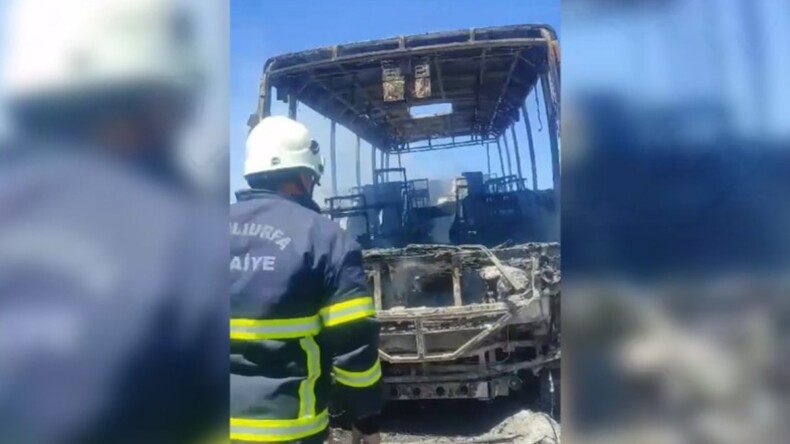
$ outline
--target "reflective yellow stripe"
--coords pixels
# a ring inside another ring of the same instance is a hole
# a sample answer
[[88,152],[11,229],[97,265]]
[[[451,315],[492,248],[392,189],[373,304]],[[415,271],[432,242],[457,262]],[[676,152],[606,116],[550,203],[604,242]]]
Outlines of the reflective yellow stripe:
[[344,370],[338,367],[333,367],[333,371],[336,381],[341,384],[344,385],[357,388],[365,388],[373,385],[380,380],[382,375],[380,363],[377,359],[375,364],[367,370],[359,372],[355,372]]
[[335,326],[356,320],[376,315],[374,303],[372,297],[361,297],[328,306],[320,310],[320,315],[323,322],[324,326],[329,327]]
[[313,338],[320,332],[321,326],[320,315],[310,317],[272,320],[231,319],[231,339],[242,340],[299,339],[299,343],[306,355],[307,378],[300,383],[299,392],[299,419],[291,420],[259,420],[231,418],[231,429],[230,438],[235,442],[277,442],[297,440],[317,434],[328,427],[328,411],[316,415],[315,385],[321,374],[320,348]]
[[302,439],[319,433],[329,426],[329,418],[327,409],[315,416],[293,420],[262,420],[230,418],[230,440],[245,442],[278,442]]
[[320,352],[320,348],[312,337],[308,337],[300,340],[300,346],[305,351],[307,359],[307,367],[308,375],[306,379],[300,383],[299,392],[299,398],[300,402],[299,413],[299,418],[314,416],[316,407],[315,390],[315,385],[321,374]]
[[230,324],[230,338],[236,340],[255,340],[278,339],[295,339],[318,335],[322,326],[318,315],[308,317],[285,319],[268,320],[246,319],[231,319]]

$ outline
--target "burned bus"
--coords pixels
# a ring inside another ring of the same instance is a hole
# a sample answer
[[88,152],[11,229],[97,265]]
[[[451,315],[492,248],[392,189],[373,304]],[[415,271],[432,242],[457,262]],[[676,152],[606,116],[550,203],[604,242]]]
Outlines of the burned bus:
[[[278,56],[265,62],[257,110],[250,118],[250,128],[270,113],[274,100],[287,102],[290,117],[298,119],[297,106],[300,102],[330,120],[329,175],[333,195],[325,201],[326,216],[342,220],[364,248],[365,265],[382,325],[380,355],[391,399],[496,398],[521,388],[525,383],[540,382],[545,390],[559,384],[560,336],[559,164],[560,60],[558,39],[552,28],[540,25],[520,25],[424,34],[345,44]],[[401,164],[401,157],[421,152],[464,148],[485,153],[485,169],[458,172],[450,192],[438,197],[432,190],[432,178],[413,178]],[[526,103],[540,88],[549,142],[552,188],[538,190],[533,133]],[[356,187],[338,191],[336,125],[342,125],[356,135]],[[371,145],[371,183],[361,183],[361,140]],[[447,111],[418,117],[415,108],[443,104]],[[518,144],[517,131],[525,131],[527,143]]]

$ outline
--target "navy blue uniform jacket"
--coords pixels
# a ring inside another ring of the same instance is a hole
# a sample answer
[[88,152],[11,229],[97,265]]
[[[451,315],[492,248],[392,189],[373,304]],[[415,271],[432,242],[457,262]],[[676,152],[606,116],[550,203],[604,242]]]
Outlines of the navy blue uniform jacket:
[[360,248],[335,222],[324,217],[312,208],[275,193],[257,190],[238,193],[239,201],[231,206],[231,251],[230,262],[231,284],[231,442],[299,441],[323,438],[327,430],[330,387],[334,379],[338,400],[350,409],[353,417],[359,419],[379,413],[382,404],[381,371],[378,355],[379,328],[374,305],[363,268]]

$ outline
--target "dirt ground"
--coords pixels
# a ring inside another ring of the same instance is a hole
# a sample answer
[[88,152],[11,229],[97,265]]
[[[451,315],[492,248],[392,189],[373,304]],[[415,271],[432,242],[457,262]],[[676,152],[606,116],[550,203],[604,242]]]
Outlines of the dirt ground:
[[[402,444],[409,443],[436,443],[441,444],[476,443],[560,444],[560,425],[547,414],[531,410],[526,406],[510,399],[485,402],[475,401],[398,402],[390,404],[385,412],[385,420],[382,426],[382,442]],[[332,437],[335,443],[344,444],[352,442],[350,431],[334,427]]]

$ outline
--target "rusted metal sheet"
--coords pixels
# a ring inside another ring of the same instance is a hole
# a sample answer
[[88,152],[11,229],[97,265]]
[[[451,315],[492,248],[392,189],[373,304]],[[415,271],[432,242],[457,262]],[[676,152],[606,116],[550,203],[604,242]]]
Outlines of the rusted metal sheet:
[[420,99],[431,97],[431,80],[430,61],[426,58],[421,59],[417,59],[414,68],[414,79],[415,77],[413,96]]
[[395,61],[382,61],[382,78],[383,98],[385,102],[392,102],[404,100],[405,82],[405,78],[399,63]]

